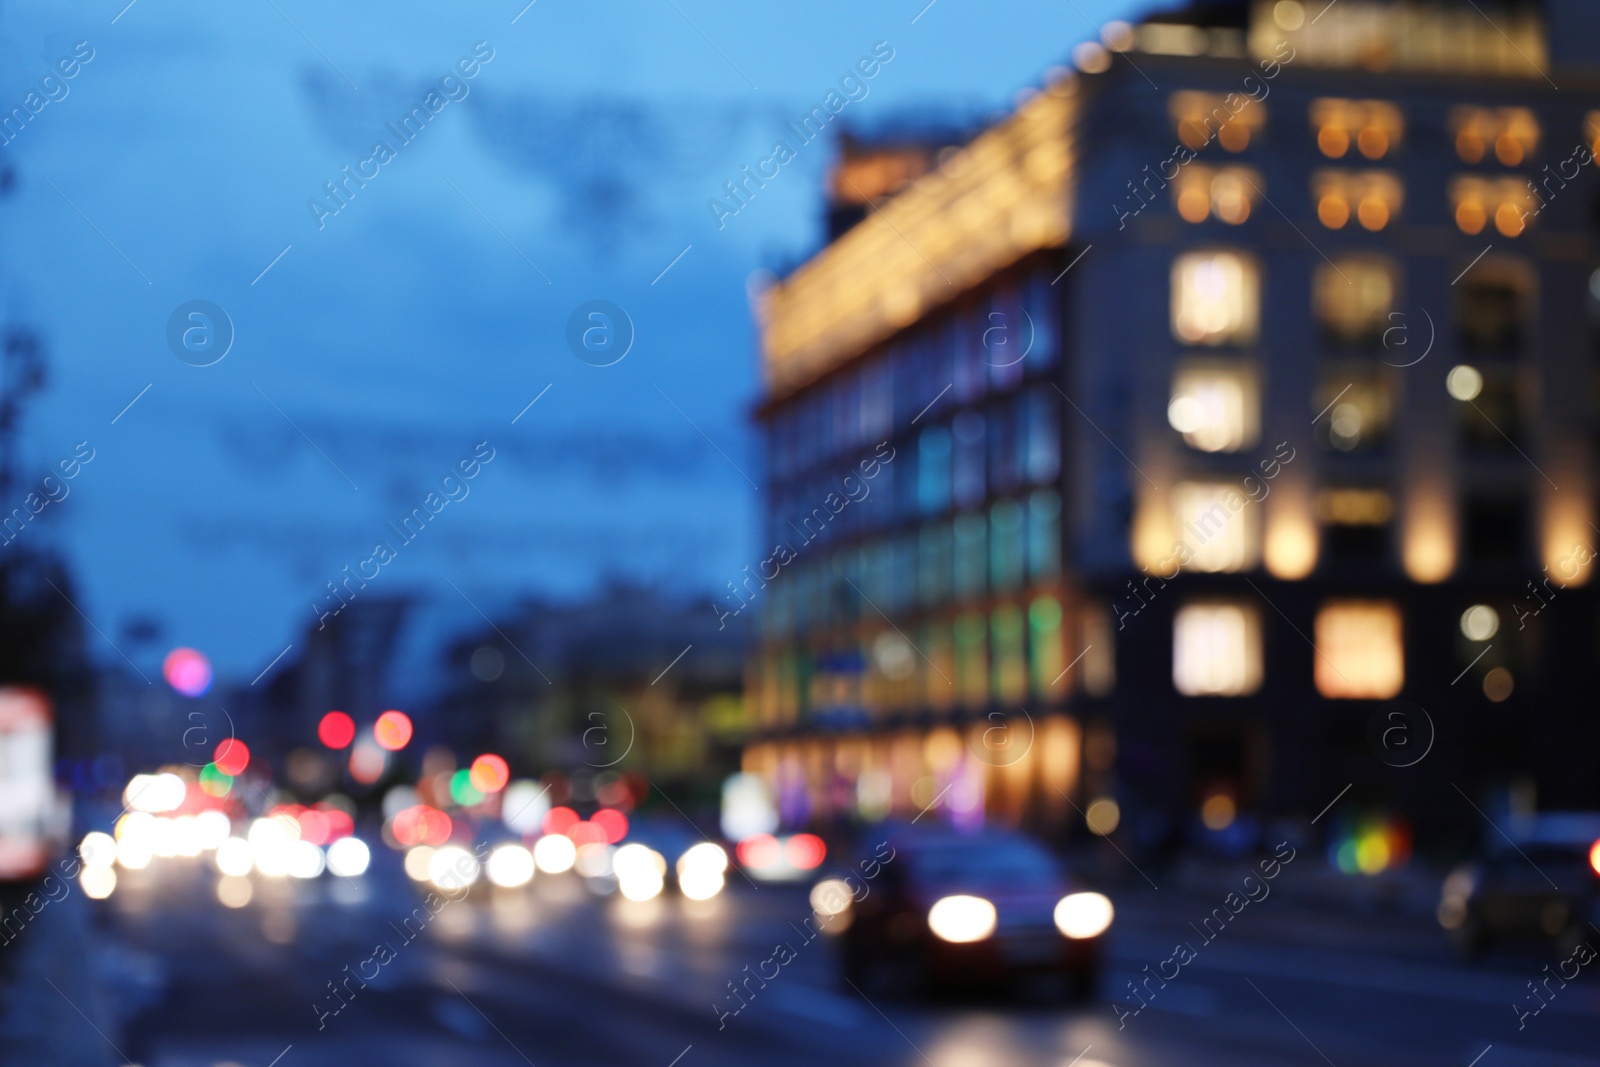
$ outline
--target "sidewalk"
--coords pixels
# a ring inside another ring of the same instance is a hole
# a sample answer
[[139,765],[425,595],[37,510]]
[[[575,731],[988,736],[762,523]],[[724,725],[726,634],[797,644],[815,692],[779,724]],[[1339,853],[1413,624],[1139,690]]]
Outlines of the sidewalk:
[[0,944],[0,1063],[61,1065],[65,1067],[104,1067],[128,1062],[111,1044],[118,1039],[115,1024],[96,989],[95,973],[103,963],[103,954],[94,947],[95,936],[89,925],[89,905],[75,884],[70,894],[46,905],[9,943]]

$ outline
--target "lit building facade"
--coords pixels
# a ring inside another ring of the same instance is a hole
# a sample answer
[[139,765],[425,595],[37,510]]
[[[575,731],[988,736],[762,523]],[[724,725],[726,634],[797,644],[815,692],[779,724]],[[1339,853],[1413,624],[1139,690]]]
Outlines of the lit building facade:
[[1580,50],[1600,37],[1600,13],[1575,0],[1509,7],[1345,1],[1332,7],[1268,2],[1221,4],[1111,27],[1014,112],[906,184],[762,297],[765,558],[736,594],[759,609],[761,639],[748,667],[749,769],[769,777],[791,822],[941,809],[956,820],[990,817],[1106,831],[1132,815],[1147,838],[1235,820],[1308,819],[1352,782],[1354,798],[1425,824],[1487,787],[1536,785],[1540,807],[1596,806],[1600,731],[1585,684],[1600,647],[1593,574],[1600,318],[1600,72]]

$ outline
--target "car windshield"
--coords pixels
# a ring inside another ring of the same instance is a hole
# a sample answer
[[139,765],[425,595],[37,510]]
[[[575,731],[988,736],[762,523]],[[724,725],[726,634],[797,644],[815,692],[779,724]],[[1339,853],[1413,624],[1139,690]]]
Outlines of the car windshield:
[[920,879],[934,884],[995,885],[1035,888],[1053,886],[1060,878],[1054,862],[1048,854],[1026,841],[982,841],[942,843],[918,849],[912,864]]

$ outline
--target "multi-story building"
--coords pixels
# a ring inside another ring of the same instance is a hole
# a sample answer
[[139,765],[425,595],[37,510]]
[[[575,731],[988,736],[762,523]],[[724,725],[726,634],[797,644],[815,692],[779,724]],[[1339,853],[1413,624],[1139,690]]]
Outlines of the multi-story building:
[[1600,277],[1600,8],[1581,0],[1536,5],[1235,0],[1109,27],[1006,117],[888,196],[762,297],[765,557],[737,593],[760,608],[763,638],[751,662],[749,769],[769,776],[791,821],[944,807],[956,819],[995,816],[1108,830],[1122,813],[1142,833],[1252,819],[1310,818],[1354,782],[1345,810],[1373,804],[1426,825],[1475,818],[1466,800],[1501,786],[1544,807],[1600,804],[1600,730],[1586,686],[1600,643],[1592,591]]

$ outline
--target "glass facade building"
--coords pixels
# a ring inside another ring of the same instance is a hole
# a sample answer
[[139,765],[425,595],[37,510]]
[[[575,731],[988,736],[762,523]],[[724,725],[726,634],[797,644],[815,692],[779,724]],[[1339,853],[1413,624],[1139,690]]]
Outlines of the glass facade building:
[[746,769],[768,777],[793,821],[941,810],[955,820],[994,817],[1070,829],[1090,810],[1120,812],[1154,840],[1221,810],[1259,821],[1307,818],[1352,781],[1359,801],[1421,821],[1459,801],[1449,783],[1537,788],[1541,806],[1594,806],[1600,729],[1582,706],[1600,640],[1592,577],[1600,372],[1600,72],[1556,32],[1600,32],[1600,14],[1568,2],[1494,7],[1344,1],[1316,17],[1289,0],[1216,5],[1108,28],[1011,114],[917,176],[762,297],[765,559],[727,599],[759,613],[761,640],[749,663]]

